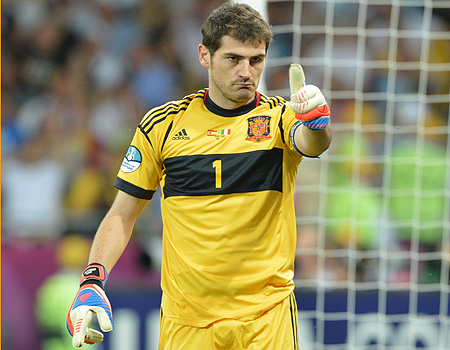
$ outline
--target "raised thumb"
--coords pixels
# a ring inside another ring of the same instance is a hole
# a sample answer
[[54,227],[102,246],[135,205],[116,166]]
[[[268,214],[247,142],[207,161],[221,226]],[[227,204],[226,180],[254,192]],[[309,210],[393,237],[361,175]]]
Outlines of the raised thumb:
[[303,69],[300,64],[294,63],[290,65],[289,72],[289,82],[291,95],[295,94],[301,89],[305,86],[305,76],[303,70]]

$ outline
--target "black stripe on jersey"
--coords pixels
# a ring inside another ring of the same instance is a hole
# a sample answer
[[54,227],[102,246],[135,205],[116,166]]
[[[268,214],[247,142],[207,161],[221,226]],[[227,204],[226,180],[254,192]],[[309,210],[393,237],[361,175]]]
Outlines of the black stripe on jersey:
[[277,102],[273,96],[272,98],[268,99],[268,102],[270,106],[270,108],[274,108],[276,106],[276,102]]
[[173,103],[167,103],[161,106],[154,109],[141,121],[140,125],[141,125],[143,129],[147,128],[155,119],[156,118],[161,116],[165,114],[165,110],[166,111],[172,107],[174,108],[177,106],[176,104],[172,102]]
[[294,350],[298,350],[299,349],[298,340],[298,315],[296,309],[297,307],[294,294],[292,292],[290,296],[289,295],[290,309],[291,321],[293,336]]
[[173,109],[179,109],[181,106],[186,105],[186,106],[190,104],[194,97],[190,96],[186,96],[183,100],[179,101],[171,101],[164,104],[151,110],[151,112],[146,118],[145,117],[141,123],[142,124],[147,124],[143,127],[146,127],[151,123],[154,118],[159,116],[163,114],[168,110],[172,108]]
[[173,121],[172,121],[169,126],[164,137],[161,147],[161,151],[162,151],[166,141],[167,141],[167,139],[173,126]]
[[285,143],[284,131],[282,123],[283,120],[282,120],[284,112],[285,112],[286,105],[283,105],[281,113],[281,117],[279,121],[278,128],[279,126],[281,138],[283,143]]
[[154,149],[150,139],[148,136],[148,134],[144,131],[140,125],[138,127],[139,129],[146,138],[152,148]]
[[260,99],[264,102],[264,103],[269,104],[270,108],[274,108],[277,106],[286,102],[287,101],[278,96],[269,97],[265,96]]
[[[192,100],[196,98],[203,98],[205,90],[200,90],[196,95],[192,96],[186,96],[182,101],[178,102],[169,102],[161,106],[154,108],[141,122],[138,126],[140,130],[144,135],[153,149],[153,146],[148,135],[152,130],[154,126],[166,120],[168,115],[176,114],[187,109]],[[173,125],[173,121],[169,126],[165,136],[162,144],[161,149],[162,150]]]
[[155,114],[156,111],[150,115],[153,116],[147,121],[145,123],[141,123],[143,129],[146,133],[150,133],[154,126],[159,123],[163,121],[167,118],[168,115],[176,114],[187,109],[188,104],[186,104],[186,106],[174,109],[170,111],[168,111],[172,108],[168,108],[164,109],[158,113]]
[[[144,130],[148,133],[153,129],[154,125],[166,119],[167,115],[176,114],[182,111],[186,110],[193,98],[194,97],[186,97],[184,100],[178,103],[174,102],[169,102],[163,105],[152,110],[150,114],[145,118],[143,120],[140,124]],[[162,117],[163,118],[158,119],[156,118]]]
[[151,132],[155,125],[156,125],[159,123],[164,121],[168,116],[173,114],[177,114],[181,111],[185,111],[187,108],[188,107],[184,107],[170,112],[165,113],[163,117],[161,119],[157,120],[148,128],[143,130],[144,133],[148,134]]
[[196,94],[192,97],[192,101],[193,99],[197,99],[199,98],[203,100],[205,99],[205,93],[207,93],[208,89],[204,88],[205,89],[198,90]]
[[153,196],[155,192],[156,191],[146,190],[141,188],[122,179],[118,177],[117,177],[114,183],[114,187],[135,197],[142,199],[150,200]]
[[[150,133],[150,132],[156,124],[157,124],[163,121],[167,118],[167,115],[164,113],[160,113],[156,115],[155,115],[147,122],[145,124],[141,123],[140,126],[142,131],[146,134]],[[155,120],[157,117],[161,117],[159,119]]]
[[261,93],[260,102],[261,102],[265,104],[268,104],[269,102],[269,100],[267,96],[262,94]]
[[164,161],[166,177],[163,192],[165,198],[173,196],[198,196],[253,192],[271,190],[282,192],[282,172],[283,150],[278,148],[251,152],[230,154],[194,155],[169,158]]

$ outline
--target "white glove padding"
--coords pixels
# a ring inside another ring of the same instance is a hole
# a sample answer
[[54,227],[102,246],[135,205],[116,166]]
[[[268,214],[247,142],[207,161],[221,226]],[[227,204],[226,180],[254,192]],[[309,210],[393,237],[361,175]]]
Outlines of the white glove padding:
[[73,336],[72,345],[75,347],[81,347],[84,343],[91,344],[102,342],[104,337],[102,333],[98,331],[88,327],[90,324],[92,319],[93,311],[86,306],[80,306],[74,310],[71,314],[71,318],[77,320],[75,326]]
[[289,80],[291,93],[290,108],[295,112],[296,118],[302,121],[304,125],[312,129],[323,129],[328,125],[330,113],[330,110],[324,96],[319,88],[313,85],[305,85],[305,76],[302,67],[298,64],[291,64],[289,71]]
[[72,345],[77,348],[82,346],[84,343],[93,344],[103,341],[103,333],[88,327],[91,322],[93,313],[95,313],[100,327],[105,333],[113,330],[113,317],[110,303],[105,293],[102,288],[94,284],[88,284],[80,288],[69,311],[67,319],[67,326],[69,333],[73,336]]

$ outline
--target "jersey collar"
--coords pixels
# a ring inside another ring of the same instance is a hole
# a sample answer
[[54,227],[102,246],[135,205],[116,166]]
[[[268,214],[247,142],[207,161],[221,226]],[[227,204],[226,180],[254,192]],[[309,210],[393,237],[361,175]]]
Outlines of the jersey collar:
[[204,103],[208,110],[213,113],[225,117],[234,117],[246,114],[258,106],[260,102],[261,96],[259,92],[255,92],[255,98],[249,103],[245,105],[235,109],[225,109],[219,106],[212,101],[208,94],[208,90],[206,90],[204,99]]

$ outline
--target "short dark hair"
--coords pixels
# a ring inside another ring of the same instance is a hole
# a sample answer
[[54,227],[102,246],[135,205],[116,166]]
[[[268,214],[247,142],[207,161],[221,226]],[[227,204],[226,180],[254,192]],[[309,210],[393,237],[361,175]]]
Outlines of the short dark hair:
[[204,23],[201,31],[203,36],[203,43],[213,56],[215,51],[219,49],[222,43],[222,37],[227,35],[239,41],[243,42],[251,41],[260,43],[265,42],[266,46],[266,52],[273,39],[273,34],[268,24],[260,13],[247,4],[226,2],[211,12],[209,16]]

